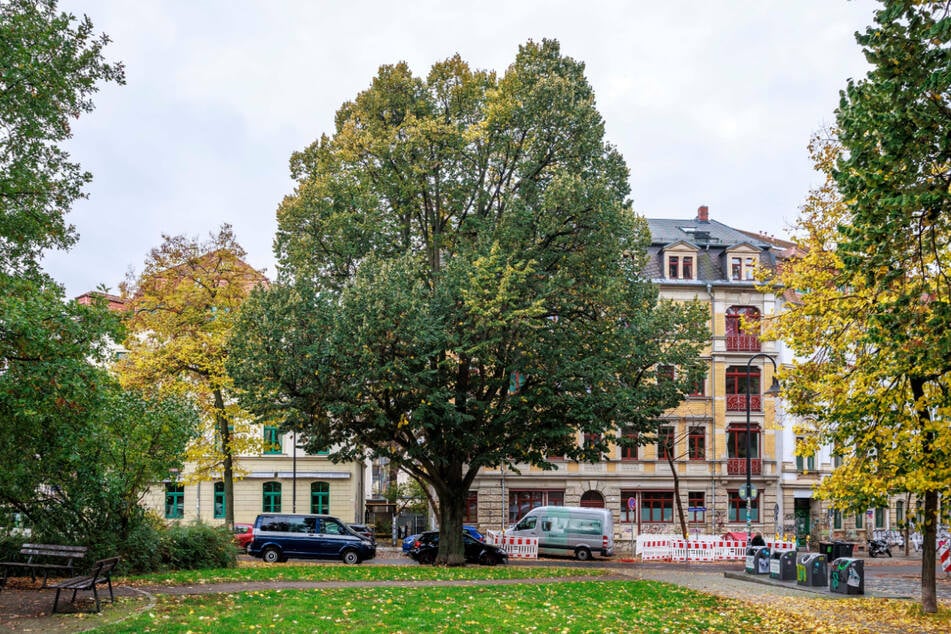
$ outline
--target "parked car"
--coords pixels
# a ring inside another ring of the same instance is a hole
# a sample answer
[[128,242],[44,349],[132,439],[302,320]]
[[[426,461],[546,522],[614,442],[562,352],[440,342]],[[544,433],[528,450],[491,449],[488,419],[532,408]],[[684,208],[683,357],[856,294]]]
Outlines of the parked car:
[[375,537],[370,527],[365,524],[350,523],[346,525],[360,536],[374,544],[376,544]]
[[233,528],[234,542],[239,549],[246,551],[248,546],[253,539],[253,527],[251,524],[243,523],[235,523]]
[[[463,532],[464,555],[467,562],[493,566],[497,564],[506,564],[508,560],[508,553],[499,547],[487,544],[474,538],[467,532]],[[435,562],[439,547],[439,531],[429,531],[418,535],[413,547],[407,555],[422,564],[431,564]]]
[[538,553],[550,555],[573,555],[577,559],[583,561],[590,560],[594,551],[605,557],[614,556],[614,537],[612,513],[608,509],[558,506],[544,506],[531,509],[512,527],[505,531],[506,536],[538,538]]
[[248,553],[269,563],[286,561],[289,557],[308,558],[340,559],[346,564],[356,564],[375,557],[376,545],[357,535],[337,518],[326,515],[302,515],[269,513],[258,515],[253,528],[253,539],[248,548]]
[[[414,546],[415,541],[419,538],[420,534],[416,533],[408,536],[402,540],[402,553],[407,556],[409,552]],[[484,542],[484,536],[475,526],[469,525],[463,525],[463,531],[467,533],[475,539],[481,542]]]

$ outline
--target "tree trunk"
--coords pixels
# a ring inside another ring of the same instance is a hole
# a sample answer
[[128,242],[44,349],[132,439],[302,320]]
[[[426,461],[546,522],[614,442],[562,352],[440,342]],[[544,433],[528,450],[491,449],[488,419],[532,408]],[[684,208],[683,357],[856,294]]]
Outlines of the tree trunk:
[[681,526],[681,532],[685,540],[689,538],[689,537],[679,489],[679,477],[673,457],[672,452],[667,452],[667,460],[671,470],[674,486],[674,498]]
[[215,417],[221,442],[221,448],[223,456],[222,467],[225,504],[225,526],[230,531],[234,526],[234,494],[233,461],[231,442],[231,432],[228,417],[224,414],[225,410],[224,399],[221,390],[214,389]]
[[921,581],[922,591],[921,601],[923,613],[937,613],[936,580],[936,550],[937,528],[938,492],[932,491],[927,491],[924,496],[925,501],[924,510],[924,528],[923,532]]

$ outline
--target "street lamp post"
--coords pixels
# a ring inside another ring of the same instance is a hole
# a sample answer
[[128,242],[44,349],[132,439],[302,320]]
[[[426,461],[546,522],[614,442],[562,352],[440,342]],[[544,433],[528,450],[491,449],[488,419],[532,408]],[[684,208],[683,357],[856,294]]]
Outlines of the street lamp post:
[[[768,359],[772,364],[775,372],[777,368],[775,360],[767,354],[760,353],[750,357],[746,365],[746,486],[745,490],[746,504],[746,522],[747,544],[751,542],[752,524],[752,516],[751,512],[752,502],[751,467],[752,463],[751,456],[751,382],[750,377],[752,366],[752,362],[758,358]],[[774,376],[773,381],[768,393],[775,395],[778,391],[778,383]]]

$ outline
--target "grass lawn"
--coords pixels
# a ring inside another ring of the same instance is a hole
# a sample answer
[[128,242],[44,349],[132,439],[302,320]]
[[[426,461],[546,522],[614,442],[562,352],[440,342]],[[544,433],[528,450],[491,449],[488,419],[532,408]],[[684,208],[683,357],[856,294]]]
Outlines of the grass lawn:
[[337,563],[293,565],[252,563],[243,563],[237,568],[177,571],[119,578],[116,583],[135,586],[152,585],[189,585],[232,582],[303,581],[333,581],[348,582],[371,581],[403,581],[504,579],[584,577],[600,576],[609,573],[605,569],[557,567],[503,566],[493,567],[474,566],[454,567],[381,565],[349,566]]
[[375,587],[256,591],[243,593],[179,597],[163,596],[152,610],[120,623],[95,630],[104,633],[131,632],[214,632],[218,634],[255,631],[292,632],[371,632],[375,633],[466,632],[743,632],[791,631],[789,621],[770,629],[760,614],[743,609],[740,602],[712,597],[661,583],[637,581],[570,582],[464,587]]

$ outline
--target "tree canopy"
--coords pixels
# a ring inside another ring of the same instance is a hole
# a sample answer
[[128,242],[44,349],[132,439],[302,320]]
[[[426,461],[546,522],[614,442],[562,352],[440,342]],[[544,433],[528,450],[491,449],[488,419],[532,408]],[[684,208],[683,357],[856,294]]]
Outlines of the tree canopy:
[[836,114],[836,139],[816,145],[817,163],[830,180],[807,202],[804,212],[806,254],[785,273],[786,286],[804,291],[800,305],[780,319],[782,333],[805,360],[795,367],[788,392],[796,412],[804,415],[820,439],[851,453],[845,463],[822,488],[843,505],[861,508],[884,504],[887,491],[914,492],[923,503],[922,603],[925,611],[935,612],[935,542],[939,495],[951,493],[951,430],[947,420],[951,398],[951,287],[949,283],[951,186],[951,21],[948,1],[884,0],[874,18],[875,24],[856,37],[872,67],[866,77],[848,82]]
[[190,467],[187,478],[200,480],[222,477],[225,489],[226,523],[233,524],[234,502],[233,498],[234,456],[260,450],[262,437],[254,432],[247,415],[243,413],[232,395],[232,381],[226,370],[226,343],[241,307],[253,287],[266,282],[265,277],[242,261],[245,253],[237,241],[230,226],[225,225],[206,241],[180,236],[163,236],[164,242],[148,254],[143,272],[127,284],[129,312],[126,323],[129,332],[124,344],[130,354],[116,365],[123,384],[131,387],[155,389],[160,393],[189,399],[197,404],[204,424],[201,432],[190,445],[186,454]]
[[83,196],[82,188],[92,177],[71,159],[61,144],[72,136],[70,121],[93,109],[92,97],[102,82],[124,83],[123,64],[106,62],[101,52],[110,39],[104,35],[96,35],[88,16],[79,21],[69,14],[58,12],[55,0],[0,0],[0,272],[9,273],[35,267],[43,249],[68,247],[76,241],[75,231],[64,218],[74,200]]
[[[503,75],[473,69],[458,56],[436,63],[425,78],[415,77],[405,63],[382,66],[369,87],[337,111],[335,131],[290,158],[297,186],[278,208],[279,285],[253,295],[235,329],[231,370],[249,408],[264,416],[277,416],[303,433],[312,448],[331,448],[335,460],[385,456],[432,488],[440,502],[440,560],[460,564],[462,511],[467,491],[481,467],[527,463],[548,466],[551,454],[596,460],[624,425],[652,432],[661,413],[681,400],[684,385],[655,380],[653,369],[659,363],[697,369],[708,314],[698,306],[663,303],[643,274],[648,228],[630,207],[627,167],[618,152],[604,140],[604,126],[581,63],[562,54],[557,41],[526,42]],[[578,446],[580,432],[600,440]]]

